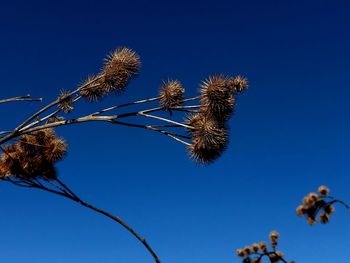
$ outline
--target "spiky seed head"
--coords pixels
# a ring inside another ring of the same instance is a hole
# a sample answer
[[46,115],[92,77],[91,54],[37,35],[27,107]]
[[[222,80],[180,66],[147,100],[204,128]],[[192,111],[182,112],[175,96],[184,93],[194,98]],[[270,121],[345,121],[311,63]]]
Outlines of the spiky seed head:
[[55,138],[57,139],[51,141],[43,150],[43,157],[48,161],[51,163],[54,163],[64,158],[67,152],[67,145],[65,141],[61,138]]
[[326,186],[320,186],[318,189],[319,194],[323,196],[328,196],[330,191],[328,187]]
[[98,77],[90,76],[82,83],[80,93],[80,95],[84,98],[91,102],[99,101],[107,94],[108,90],[106,90],[106,86],[102,84],[100,79]]
[[249,85],[248,84],[248,80],[245,78],[241,76],[235,76],[237,77],[230,78],[228,81],[228,85],[230,89],[233,94],[237,94],[242,92],[246,90],[247,89]]
[[165,82],[164,82],[161,88],[160,93],[160,100],[159,100],[161,107],[162,105],[165,109],[169,109],[173,107],[179,106],[181,105],[184,98],[184,94],[185,90],[182,86],[179,80],[170,80]]
[[103,68],[102,73],[101,83],[107,92],[116,91],[123,91],[129,82],[131,78],[135,76],[139,71],[141,63],[140,64],[140,59],[136,52],[128,48],[125,47],[117,49],[108,56],[106,60]]
[[67,147],[64,141],[60,138],[58,138],[52,129],[44,129],[31,133],[32,134],[21,135],[18,140],[11,145],[5,146],[5,153],[2,154],[0,163],[1,171],[0,175],[11,176],[15,176],[19,178],[24,178],[31,180],[41,176],[50,179],[55,178],[56,174],[53,164],[65,156]]
[[206,164],[211,162],[218,158],[225,150],[228,144],[228,135],[227,128],[218,124],[215,120],[207,117],[200,113],[190,117],[188,121],[189,125],[193,127],[190,132],[191,136],[192,144],[188,148],[191,157],[200,163]]
[[67,113],[71,112],[74,108],[73,104],[73,100],[71,96],[70,96],[68,91],[62,89],[58,98],[56,99],[58,99],[60,103],[58,105],[58,109],[62,110],[63,112]]
[[205,80],[201,85],[201,100],[200,98],[201,106],[201,111],[210,116],[214,116],[216,119],[224,121],[228,120],[228,119],[234,111],[235,100],[229,87],[227,77],[220,75],[214,75]]

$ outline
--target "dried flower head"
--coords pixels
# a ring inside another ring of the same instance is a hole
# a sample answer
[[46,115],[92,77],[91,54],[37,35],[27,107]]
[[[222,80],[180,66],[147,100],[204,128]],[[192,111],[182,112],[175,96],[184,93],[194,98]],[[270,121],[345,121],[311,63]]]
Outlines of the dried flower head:
[[323,196],[328,196],[330,191],[329,192],[329,188],[326,186],[320,186],[318,189],[319,194]]
[[181,105],[184,98],[184,94],[185,90],[182,86],[179,80],[170,80],[165,82],[164,82],[161,88],[160,93],[160,100],[159,100],[161,107],[162,105],[165,109],[169,109],[173,107],[179,106]]
[[228,85],[231,91],[231,92],[235,94],[240,93],[244,91],[248,88],[248,80],[245,78],[241,76],[235,76],[237,77],[230,78],[228,81]]
[[276,251],[277,243],[279,236],[278,232],[274,231],[272,231],[269,235],[271,249],[269,249],[268,244],[267,246],[266,242],[255,243],[242,249],[237,249],[236,252],[237,256],[243,258],[243,262],[252,262],[261,263],[264,257],[269,259],[269,261],[274,263],[281,262],[287,262],[284,257],[284,253],[280,251]]
[[34,179],[37,177],[43,177],[49,179],[56,177],[56,172],[54,166],[55,163],[63,158],[67,151],[67,146],[63,139],[57,137],[52,129],[44,129],[31,133],[20,136],[18,140],[11,145],[7,145],[4,149],[4,153],[1,155],[0,168],[2,176],[15,176],[28,179],[29,180]]
[[304,216],[309,224],[312,225],[316,224],[318,222],[325,224],[330,221],[330,215],[335,211],[334,204],[338,203],[350,210],[350,206],[344,202],[333,197],[329,196],[329,188],[325,186],[320,186],[318,189],[319,195],[315,193],[310,193],[306,196],[305,196],[303,200],[303,204],[299,205],[296,210],[297,216]]
[[105,85],[102,84],[100,79],[97,77],[89,76],[81,85],[80,94],[81,96],[89,101],[93,102],[94,101],[99,101],[107,94],[108,90],[107,90]]
[[198,113],[188,118],[188,124],[193,127],[190,131],[191,135],[192,143],[188,148],[191,157],[195,160],[201,163],[209,163],[213,161],[219,157],[223,153],[226,148],[228,144],[228,135],[227,128],[222,126],[216,121],[214,119],[206,117],[203,113]]
[[234,111],[235,99],[230,88],[228,84],[228,79],[221,75],[214,75],[216,76],[211,76],[202,83],[201,88],[201,111],[205,113],[205,114],[209,116],[214,116],[218,120],[223,121],[227,121],[228,119]]
[[103,84],[105,91],[109,92],[114,91],[122,91],[127,85],[132,77],[134,77],[139,71],[141,65],[139,56],[133,50],[123,47],[125,48],[118,48],[108,56],[105,62],[102,73],[101,84]]
[[73,104],[73,100],[71,96],[70,96],[68,91],[62,90],[61,90],[60,94],[58,98],[58,99],[60,102],[58,106],[58,109],[62,110],[63,112],[68,113],[72,111],[74,109]]

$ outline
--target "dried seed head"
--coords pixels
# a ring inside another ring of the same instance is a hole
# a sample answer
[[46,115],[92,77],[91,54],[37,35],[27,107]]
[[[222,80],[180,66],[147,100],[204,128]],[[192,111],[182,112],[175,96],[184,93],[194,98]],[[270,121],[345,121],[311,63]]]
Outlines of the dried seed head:
[[236,251],[236,255],[240,257],[245,257],[246,255],[244,250],[242,249],[237,249]]
[[321,213],[319,218],[321,223],[323,224],[327,224],[329,222],[330,218],[330,214],[323,212]]
[[307,217],[307,221],[309,225],[313,225],[316,224],[316,219],[313,217]]
[[205,113],[206,115],[210,116],[214,116],[216,119],[224,121],[228,120],[231,115],[234,111],[235,99],[232,94],[232,93],[228,84],[228,80],[226,77],[219,75],[214,75],[216,76],[211,76],[202,83],[201,88],[201,111]]
[[323,209],[325,213],[330,214],[334,213],[335,211],[335,207],[332,205],[330,204],[325,206],[324,205]]
[[63,159],[67,152],[67,145],[64,140],[60,138],[57,138],[53,140],[43,149],[43,155],[45,159],[51,163],[54,163],[62,159]]
[[316,203],[319,199],[319,196],[315,193],[309,193],[304,200],[304,203],[308,205],[312,205]]
[[244,251],[246,255],[250,255],[252,252],[251,247],[247,246],[243,248]]
[[226,148],[228,144],[228,135],[227,128],[222,126],[217,123],[214,119],[208,118],[202,114],[196,114],[189,118],[188,121],[189,125],[193,127],[190,132],[192,136],[192,144],[188,148],[191,157],[195,160],[201,163],[209,163],[213,161],[219,157],[223,153]]
[[260,249],[263,253],[267,253],[267,244],[264,242],[260,242],[259,245]]
[[62,110],[63,112],[68,113],[72,111],[74,109],[73,104],[73,100],[71,96],[69,96],[69,92],[64,90],[61,90],[60,95],[58,98],[58,99],[60,102],[58,106],[58,109]]
[[274,231],[272,231],[269,235],[270,243],[271,241],[271,246],[274,248],[276,248],[278,244],[278,240],[279,236],[278,232]]
[[279,258],[284,258],[284,253],[281,251],[277,251],[276,253]]
[[328,187],[326,186],[321,186],[318,188],[318,193],[319,191],[320,195],[324,196],[328,196],[330,191]]
[[299,216],[303,216],[304,215],[306,211],[304,210],[306,210],[304,205],[299,205],[296,210],[296,214]]
[[163,84],[160,91],[160,105],[164,107],[165,109],[169,109],[173,107],[179,106],[181,105],[184,98],[184,93],[185,91],[181,84],[178,80],[170,80],[168,81],[163,83]]
[[245,78],[241,76],[235,76],[237,77],[230,78],[228,81],[229,84],[228,84],[231,91],[234,94],[240,93],[244,91],[248,88],[248,80]]
[[139,57],[133,50],[123,47],[125,48],[118,48],[107,57],[102,73],[102,79],[101,83],[107,92],[116,91],[118,92],[124,90],[131,78],[135,76],[139,71],[140,65],[141,65]]
[[105,96],[108,91],[105,85],[102,85],[100,79],[92,76],[90,76],[82,83],[81,87],[83,87],[80,91],[80,95],[84,98],[91,102],[95,101],[99,101]]
[[257,253],[258,252],[260,248],[259,249],[259,244],[255,243],[254,244],[253,243],[251,247],[253,252]]
[[16,142],[11,145],[5,146],[5,153],[2,154],[0,164],[1,169],[0,176],[16,176],[20,178],[25,178],[30,180],[39,177],[44,177],[50,179],[55,178],[56,172],[53,165],[59,160],[63,158],[67,150],[67,145],[62,139],[58,138],[52,129],[44,129],[28,134],[20,136]]

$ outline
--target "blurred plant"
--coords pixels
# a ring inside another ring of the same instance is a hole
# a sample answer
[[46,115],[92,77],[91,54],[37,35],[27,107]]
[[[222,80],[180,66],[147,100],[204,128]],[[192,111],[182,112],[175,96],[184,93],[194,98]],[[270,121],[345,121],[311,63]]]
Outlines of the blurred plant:
[[[255,243],[250,246],[247,246],[243,248],[236,250],[236,255],[243,258],[243,263],[262,263],[264,258],[266,258],[272,263],[283,262],[287,263],[287,261],[285,260],[283,252],[279,251],[276,251],[279,237],[279,233],[275,231],[271,231],[269,235],[270,245],[271,249],[269,249],[267,243],[263,241],[259,243]],[[295,261],[291,261],[290,263],[295,263]]]
[[[191,158],[200,163],[207,164],[218,158],[226,149],[228,142],[228,127],[227,122],[233,113],[237,95],[248,88],[247,80],[239,76],[235,77],[228,77],[221,75],[211,76],[201,84],[200,96],[185,98],[183,85],[177,80],[168,80],[163,83],[159,95],[155,97],[113,106],[73,118],[69,118],[69,113],[75,110],[79,101],[84,100],[91,102],[98,102],[105,97],[113,93],[118,94],[124,90],[131,80],[139,71],[141,63],[138,55],[129,48],[118,48],[107,57],[100,73],[95,76],[90,76],[79,87],[72,91],[62,90],[58,98],[40,109],[11,131],[0,131],[0,148],[3,152],[0,162],[0,179],[18,186],[41,189],[67,198],[106,216],[119,223],[137,238],[153,256],[155,262],[160,262],[159,258],[146,241],[121,219],[83,201],[58,178],[55,167],[56,163],[65,157],[67,150],[67,143],[56,135],[54,128],[62,126],[87,122],[98,121],[144,129],[165,135],[186,146]],[[28,96],[0,100],[0,103],[19,101],[42,101]],[[140,110],[135,108],[152,103],[158,104]],[[130,110],[126,112],[117,112],[125,108]],[[177,115],[182,120],[174,120]],[[131,118],[138,118],[134,122]],[[146,119],[150,123],[143,123]]]
[[309,224],[312,225],[316,224],[318,222],[325,224],[329,222],[331,214],[335,211],[334,204],[338,203],[343,206],[350,211],[350,206],[344,202],[334,197],[329,195],[331,190],[326,186],[320,186],[318,189],[318,193],[310,193],[304,197],[303,202],[300,206],[297,207],[296,212],[298,216],[304,216]]

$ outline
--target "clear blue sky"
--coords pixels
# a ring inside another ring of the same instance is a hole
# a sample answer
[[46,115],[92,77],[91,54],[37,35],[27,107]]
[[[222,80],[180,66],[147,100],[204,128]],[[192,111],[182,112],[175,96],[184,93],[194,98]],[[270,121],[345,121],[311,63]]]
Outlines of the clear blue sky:
[[[349,133],[350,62],[349,5],[346,1],[184,1],[103,1],[16,1],[0,3],[0,53],[1,97],[30,94],[43,97],[47,103],[55,97],[61,88],[72,89],[88,74],[98,71],[105,53],[119,46],[129,46],[140,54],[143,64],[141,75],[134,81],[125,94],[105,100],[101,106],[108,106],[120,101],[134,100],[157,95],[161,79],[180,78],[190,95],[197,91],[199,82],[211,73],[242,74],[250,79],[250,89],[238,100],[237,113],[231,121],[231,138],[229,148],[219,161],[207,167],[198,166],[187,158],[185,148],[163,136],[144,131],[98,123],[61,128],[57,131],[68,140],[70,147],[69,156],[59,164],[60,177],[84,199],[122,217],[148,239],[165,263],[240,263],[234,252],[236,248],[266,239],[270,230],[277,229],[281,234],[281,248],[289,259],[307,263],[346,262],[345,255],[350,239],[350,214],[339,207],[330,225],[310,227],[294,212],[303,195],[326,183],[336,195],[350,202]],[[138,242],[119,226],[105,218],[71,202],[44,192],[19,188],[3,183],[0,188],[1,206],[0,262],[53,263],[109,263],[151,263],[152,259]],[[38,108],[37,104],[1,105],[2,129],[11,128]],[[83,103],[83,112],[97,106]]]

